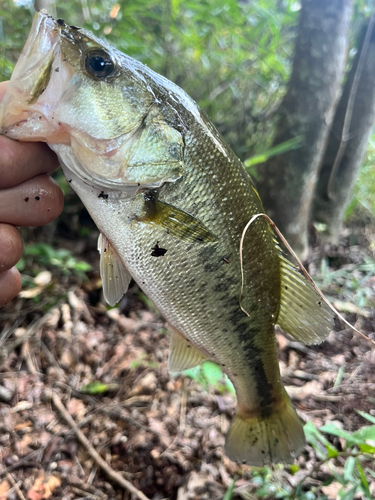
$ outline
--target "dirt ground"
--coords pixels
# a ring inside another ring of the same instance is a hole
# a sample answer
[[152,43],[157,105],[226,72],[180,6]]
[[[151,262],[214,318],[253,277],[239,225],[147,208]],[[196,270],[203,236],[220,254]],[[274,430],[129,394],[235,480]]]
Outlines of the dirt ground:
[[[124,479],[151,500],[221,500],[233,479],[237,479],[233,499],[255,499],[261,472],[232,462],[224,455],[223,444],[235,406],[234,395],[212,387],[207,391],[197,383],[184,375],[173,378],[167,373],[168,337],[163,319],[147,306],[135,284],[117,308],[108,311],[100,300],[100,289],[97,271],[92,271],[89,282],[81,285],[49,276],[48,287],[39,275],[41,291],[38,298],[19,297],[0,311],[0,498],[40,500],[45,499],[135,499],[126,484],[120,485],[112,473]],[[346,430],[354,431],[367,423],[354,409],[359,409],[375,416],[375,348],[338,320],[334,332],[319,346],[305,346],[277,331],[282,379],[302,419],[319,426],[330,421],[341,422]],[[359,270],[364,255],[372,255],[370,250],[361,250],[348,244],[338,249],[322,248],[314,254],[309,265],[313,270],[322,252],[332,269],[345,269],[345,276],[362,276]],[[375,308],[349,308],[347,290],[342,288],[336,275],[336,284],[324,287],[343,311],[349,311],[346,318],[375,340]],[[270,482],[295,486],[318,459],[308,444],[297,461],[299,471],[275,466]],[[375,306],[375,277],[370,275],[365,284]],[[321,484],[318,474],[306,480],[305,489]],[[86,386],[95,381],[102,385],[88,391]],[[107,471],[102,469],[100,459],[109,466]],[[266,498],[277,498],[270,493]],[[375,483],[371,487],[375,495]]]

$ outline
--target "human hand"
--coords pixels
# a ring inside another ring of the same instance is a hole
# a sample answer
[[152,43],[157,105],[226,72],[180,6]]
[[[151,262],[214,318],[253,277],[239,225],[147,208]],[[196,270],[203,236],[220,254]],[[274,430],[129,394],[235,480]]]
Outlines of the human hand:
[[[0,307],[12,300],[20,291],[22,283],[20,274],[14,266],[22,256],[22,239],[18,230],[13,226],[38,226],[46,224],[52,221],[61,213],[63,206],[63,195],[61,190],[50,176],[45,175],[58,167],[58,160],[55,154],[44,143],[29,143],[15,141],[0,135]],[[1,82],[0,87],[0,103],[4,96],[6,88],[6,82]]]

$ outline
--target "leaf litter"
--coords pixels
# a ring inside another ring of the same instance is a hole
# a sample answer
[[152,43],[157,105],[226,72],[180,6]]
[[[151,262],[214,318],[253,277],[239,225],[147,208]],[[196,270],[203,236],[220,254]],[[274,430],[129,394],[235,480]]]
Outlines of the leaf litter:
[[[98,271],[92,271],[89,284],[70,282],[64,294],[50,306],[43,294],[39,302],[21,296],[0,311],[0,486],[0,498],[40,500],[45,499],[130,499],[136,496],[110,478],[77,437],[76,428],[112,470],[148,498],[154,500],[220,500],[233,487],[232,499],[251,499],[261,490],[259,476],[255,468],[234,464],[223,453],[224,440],[235,406],[234,396],[225,384],[206,385],[197,377],[183,375],[171,378],[167,371],[168,339],[163,319],[143,303],[135,285],[118,308],[107,310],[98,300]],[[304,346],[276,330],[282,379],[301,417],[318,427],[331,422],[351,433],[367,424],[355,409],[375,416],[375,351],[373,346],[344,325],[338,327],[320,346]],[[295,485],[320,461],[316,451],[309,444],[296,462],[298,467],[274,468],[270,481],[277,485]],[[321,486],[325,474],[331,473],[324,464],[306,482],[305,489],[321,487],[320,491],[330,499],[336,498],[339,487],[337,482]],[[345,316],[369,336],[375,329],[375,313],[370,307],[363,316],[350,313]],[[325,254],[336,255],[336,259],[350,260],[346,247],[340,250],[324,249]],[[53,401],[57,398],[73,422],[71,426]],[[332,444],[340,449],[340,436],[328,436]],[[332,293],[340,304],[348,301],[336,291]],[[375,477],[369,487],[375,496]],[[262,498],[276,498],[271,491]],[[375,295],[375,283],[373,279],[370,284]]]

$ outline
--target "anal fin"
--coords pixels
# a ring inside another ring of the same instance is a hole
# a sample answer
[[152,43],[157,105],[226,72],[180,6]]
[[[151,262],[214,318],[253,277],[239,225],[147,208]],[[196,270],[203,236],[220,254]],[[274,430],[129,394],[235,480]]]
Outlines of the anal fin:
[[103,294],[106,301],[110,306],[114,306],[122,297],[126,292],[132,277],[125,267],[121,259],[106,236],[100,233],[98,240],[98,248],[100,255],[100,274],[102,279],[103,289]]
[[281,256],[280,260],[281,280],[281,297],[279,314],[276,322],[283,330],[291,335],[297,340],[307,345],[321,343],[328,335],[333,328],[334,324],[334,315],[330,308],[324,302],[313,287],[311,283],[303,276],[285,259]]
[[168,371],[171,373],[179,372],[196,366],[207,360],[207,356],[201,352],[188,341],[175,329],[169,326],[169,330],[171,334],[170,341],[170,351],[168,361]]

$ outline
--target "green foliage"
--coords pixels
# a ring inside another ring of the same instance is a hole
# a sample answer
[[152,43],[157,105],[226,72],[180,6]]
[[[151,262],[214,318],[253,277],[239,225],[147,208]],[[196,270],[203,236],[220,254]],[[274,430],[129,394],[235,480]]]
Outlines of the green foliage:
[[[316,462],[309,471],[303,472],[296,463],[288,467],[289,474],[298,475],[300,479],[293,488],[289,482],[280,481],[280,475],[276,472],[282,470],[282,466],[276,466],[276,471],[267,467],[259,468],[252,468],[252,482],[256,487],[256,498],[288,500],[328,500],[328,496],[323,494],[321,488],[335,482],[338,500],[352,500],[359,498],[366,500],[371,500],[373,497],[370,491],[369,483],[375,476],[373,469],[375,465],[375,417],[367,413],[356,410],[360,415],[373,425],[365,426],[354,432],[350,432],[343,429],[335,422],[330,422],[317,429],[312,422],[308,422],[304,427],[306,439],[315,452]],[[207,361],[200,366],[192,369],[186,370],[184,374],[199,384],[207,391],[214,389],[221,393],[228,392],[234,393],[234,388],[217,364]],[[231,499],[235,491],[235,478],[225,494],[224,499]],[[241,497],[246,498],[247,493],[242,490]],[[248,493],[249,500],[254,498],[254,494]],[[327,468],[330,472],[327,478]],[[313,484],[310,480],[314,477]]]
[[91,270],[91,265],[86,262],[78,260],[76,258],[68,249],[54,249],[51,245],[43,243],[33,243],[25,246],[23,256],[16,266],[20,272],[24,271],[25,269],[35,275],[42,269],[49,269],[57,271],[65,275],[69,275],[74,274],[82,280],[86,280],[87,276],[86,273]]
[[337,295],[342,299],[353,303],[361,307],[374,307],[374,295],[372,283],[375,273],[375,261],[369,256],[363,256],[362,263],[345,266],[330,272],[327,260],[323,259],[321,263],[320,274],[316,280],[317,284],[329,293]]
[[233,479],[231,484],[228,488],[223,498],[223,500],[231,500],[233,495],[234,488],[235,488],[236,481],[237,480]]
[[138,357],[131,361],[130,365],[130,369],[132,370],[136,370],[138,368],[156,368],[160,365],[157,363],[153,361],[149,361],[146,354],[142,353]]
[[22,5],[17,6],[12,0],[2,0],[0,3],[0,81],[7,80],[10,78],[14,65],[20,54],[25,43],[27,34],[30,29],[32,20],[32,13],[30,9]]
[[346,218],[349,219],[353,214],[356,209],[368,214],[373,218],[375,218],[375,170],[374,166],[375,162],[375,134],[372,134],[362,168],[356,183],[353,194],[353,198],[346,211]]
[[[318,430],[310,421],[305,427],[305,432],[307,440],[311,445],[320,459],[314,467],[312,472],[318,473],[323,465],[327,465],[331,472],[330,478],[324,480],[326,485],[334,481],[340,486],[336,498],[343,500],[352,500],[360,494],[362,498],[369,500],[373,498],[369,488],[369,482],[372,476],[371,472],[375,463],[375,425],[364,427],[355,432],[348,432],[332,422],[326,424]],[[303,489],[303,485],[307,478],[312,475],[311,470],[299,483],[294,490],[292,498],[298,498]],[[340,437],[339,448],[326,438],[324,434]],[[357,412],[374,424],[375,418],[363,412]]]
[[244,161],[244,165],[248,172],[257,180],[257,172],[254,167],[265,162],[270,158],[284,153],[288,151],[293,150],[299,148],[302,142],[303,138],[302,136],[298,136],[293,138],[275,146],[266,150],[261,153],[251,157]]
[[[235,0],[207,0],[197,1],[165,0],[162,4],[159,0],[118,1],[119,10],[114,8],[115,2],[109,0],[89,2],[86,6],[79,0],[52,3],[52,13],[72,24],[85,27],[123,51],[141,61],[178,84],[202,106],[240,156],[247,156],[256,144],[259,151],[263,149],[270,143],[270,136],[267,132],[270,126],[269,110],[275,107],[283,94],[289,75],[295,28],[298,18],[298,3],[294,0],[284,0],[276,5],[273,0],[259,0],[255,2],[239,2]],[[7,62],[0,72],[0,80],[9,79],[12,65],[16,62],[29,30],[31,21],[31,9],[15,6],[12,0],[3,0],[4,12],[3,54]]]
[[217,390],[221,393],[228,392],[235,394],[235,391],[233,385],[226,375],[223,372],[220,366],[215,363],[210,361],[206,361],[201,365],[184,371],[184,374],[195,381],[200,385],[207,391],[214,387]]
[[81,394],[99,395],[104,394],[108,392],[118,390],[120,385],[116,384],[106,384],[99,381],[94,381],[87,384],[80,389]]
[[[301,2],[294,0],[258,0],[254,2],[239,2],[235,0],[204,0],[200,1],[164,0],[139,0],[135,1],[95,0],[84,2],[77,0],[67,0],[63,2],[51,2],[51,14],[64,19],[69,23],[88,29],[152,68],[178,84],[202,106],[237,154],[242,158],[253,156],[248,162],[252,174],[256,176],[256,170],[250,167],[281,151],[268,151],[272,139],[273,119],[290,74],[293,45]],[[13,67],[22,49],[31,25],[33,10],[31,1],[2,0],[0,8],[0,80],[9,79]],[[360,205],[375,214],[375,171],[372,167],[375,157],[374,140],[356,187],[354,199],[348,210],[348,214]],[[369,0],[356,0],[353,21],[353,32],[357,32],[363,20],[371,9]]]
[[[280,480],[280,472],[282,466],[277,466],[272,470],[268,468],[254,468],[252,472],[252,483],[257,486],[255,498],[289,500],[328,500],[329,497],[322,492],[322,488],[333,483],[337,492],[336,500],[352,500],[356,499],[369,500],[373,499],[369,483],[375,476],[373,469],[375,462],[374,446],[375,432],[375,425],[369,426],[352,433],[345,431],[332,422],[318,429],[310,422],[304,426],[307,441],[314,449],[317,459],[315,465],[308,471],[304,473],[296,464],[289,467],[289,472],[300,477],[294,487],[290,487],[290,482]],[[360,414],[375,424],[375,418],[361,412]],[[341,438],[337,446],[332,443],[335,437]],[[249,493],[249,500],[255,497]],[[245,499],[247,493],[241,492]]]

